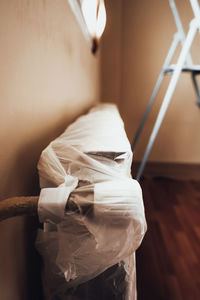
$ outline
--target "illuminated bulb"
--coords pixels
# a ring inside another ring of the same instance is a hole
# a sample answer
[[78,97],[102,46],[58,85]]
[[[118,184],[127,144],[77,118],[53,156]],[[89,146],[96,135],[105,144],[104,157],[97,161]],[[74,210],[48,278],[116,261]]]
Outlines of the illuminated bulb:
[[96,35],[97,39],[100,39],[101,35],[102,35],[105,28],[106,22],[106,12],[105,8],[104,1],[100,1],[98,13],[97,17],[96,30]]
[[91,36],[93,41],[92,52],[95,53],[97,49],[98,45],[98,43],[105,28],[106,22],[106,12],[104,2],[104,0],[83,0],[81,5],[82,11],[88,30],[88,31]]

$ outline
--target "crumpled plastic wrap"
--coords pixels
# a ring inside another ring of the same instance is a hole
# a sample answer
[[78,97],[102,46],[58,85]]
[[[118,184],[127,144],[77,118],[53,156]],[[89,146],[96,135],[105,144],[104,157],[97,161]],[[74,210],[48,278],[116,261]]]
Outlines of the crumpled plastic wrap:
[[132,152],[125,132],[123,123],[115,105],[111,104],[101,104],[91,110],[88,114],[81,117],[67,128],[63,134],[52,142],[42,153],[38,165],[40,180],[41,192],[39,201],[38,212],[40,220],[44,225],[44,229],[38,232],[36,246],[43,258],[44,264],[44,270],[43,274],[44,288],[47,300],[56,299],[92,300],[121,299],[131,300],[136,299],[135,256],[134,252],[139,247],[146,230],[146,225],[141,188],[138,182],[132,179],[130,172],[132,160]]

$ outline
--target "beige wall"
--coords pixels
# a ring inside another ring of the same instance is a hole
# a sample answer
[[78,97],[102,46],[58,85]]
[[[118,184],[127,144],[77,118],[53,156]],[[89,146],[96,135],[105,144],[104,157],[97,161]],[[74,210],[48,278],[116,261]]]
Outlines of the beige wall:
[[[106,4],[108,13],[108,22],[103,40],[102,48],[103,52],[101,70],[103,81],[102,99],[116,102],[120,106],[120,111],[125,122],[126,130],[130,141],[132,141],[135,133],[153,90],[155,83],[160,72],[176,29],[168,1],[162,0],[153,0],[149,1],[143,0],[132,1],[124,0],[106,0]],[[196,99],[191,79],[189,74],[182,74],[176,89],[162,126],[149,158],[150,161],[163,162],[200,163],[200,140],[199,136],[200,120],[200,110],[195,103]],[[170,76],[167,76],[159,93],[156,101],[150,114],[141,137],[134,152],[134,160],[141,160],[144,151],[159,108],[165,92]],[[188,28],[188,24],[192,16],[192,12],[189,1],[184,0],[176,0],[177,5],[186,31]],[[195,62],[200,64],[200,57],[199,53],[200,45],[200,38],[196,38],[192,52]]]
[[[0,79],[0,101],[1,105],[0,116],[0,179],[1,199],[14,195],[24,195],[38,193],[38,184],[36,166],[39,155],[42,149],[55,137],[78,115],[99,99],[100,84],[99,73],[99,58],[91,55],[90,50],[70,9],[66,0],[33,1],[21,0],[1,0],[0,5],[0,64],[1,68]],[[0,249],[0,299],[15,300],[31,299],[27,292],[28,283],[27,276],[30,280],[30,263],[34,256],[29,255],[31,251],[25,235],[31,234],[27,227],[31,225],[20,217],[0,223],[1,242]],[[29,261],[28,268],[26,263],[27,259]],[[39,299],[34,295],[32,299]]]
[[123,0],[105,0],[107,15],[107,22],[104,34],[103,34],[100,46],[101,48],[101,63],[100,67],[101,73],[101,100],[104,102],[113,102],[119,105],[120,101],[121,83],[121,64],[122,54],[121,56],[122,46],[121,42],[122,34],[122,19],[123,5],[122,7]]

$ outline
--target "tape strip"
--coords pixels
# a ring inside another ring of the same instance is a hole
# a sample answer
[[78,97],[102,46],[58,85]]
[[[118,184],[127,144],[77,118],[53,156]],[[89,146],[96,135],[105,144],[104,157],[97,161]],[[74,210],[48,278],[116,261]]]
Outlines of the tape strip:
[[78,178],[68,175],[67,175],[63,184],[62,183],[59,187],[53,188],[45,188],[41,189],[38,206],[38,213],[39,219],[41,223],[47,222],[48,223],[59,223],[62,219],[64,217],[64,213],[67,201],[71,192],[77,187],[78,183]]

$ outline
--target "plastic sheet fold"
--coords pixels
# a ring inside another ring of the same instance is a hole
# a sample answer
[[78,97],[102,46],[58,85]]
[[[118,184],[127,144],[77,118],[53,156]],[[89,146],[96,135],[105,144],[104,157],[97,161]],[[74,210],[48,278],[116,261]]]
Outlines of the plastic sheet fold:
[[[135,260],[134,252],[139,247],[146,230],[146,225],[141,188],[138,182],[132,179],[130,172],[132,160],[132,152],[125,132],[123,123],[115,105],[111,104],[102,104],[92,109],[88,114],[81,117],[67,128],[63,134],[52,142],[42,153],[38,165],[41,189],[38,212],[40,220],[44,225],[44,230],[39,230],[36,245],[44,261],[44,283],[46,299],[122,299],[131,300],[136,299],[135,276]],[[106,286],[109,281],[110,292],[104,291],[104,295],[93,295],[93,287],[105,273],[104,282]],[[89,283],[87,287],[87,294],[84,286]]]

